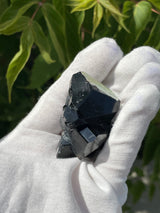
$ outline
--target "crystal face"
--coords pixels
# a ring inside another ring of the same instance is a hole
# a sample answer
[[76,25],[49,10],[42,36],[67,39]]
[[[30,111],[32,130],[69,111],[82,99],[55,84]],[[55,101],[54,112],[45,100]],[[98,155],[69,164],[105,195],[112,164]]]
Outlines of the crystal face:
[[120,102],[114,94],[102,84],[93,79],[87,74],[83,72],[78,72],[72,76],[69,90],[66,102],[63,108],[63,116],[61,119],[61,125],[63,130],[59,144],[57,152],[57,158],[64,158],[77,157],[82,160],[94,160],[104,144],[109,135],[116,114],[119,108]]

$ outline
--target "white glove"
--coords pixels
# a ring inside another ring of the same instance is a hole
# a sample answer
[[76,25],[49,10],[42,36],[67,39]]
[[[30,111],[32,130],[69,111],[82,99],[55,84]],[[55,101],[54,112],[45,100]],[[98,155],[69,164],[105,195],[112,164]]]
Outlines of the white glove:
[[[160,105],[160,53],[149,47],[141,47],[134,50],[129,54],[122,58],[122,52],[113,39],[104,38],[95,42],[78,54],[73,62],[57,81],[48,90],[40,99],[29,115],[8,135],[1,141],[0,146],[0,213],[106,213],[118,213],[122,212],[121,207],[127,199],[127,187],[125,183],[128,174],[139,149],[150,122],[154,117],[158,110]],[[62,159],[56,159],[56,151],[60,136],[61,129],[59,121],[68,91],[70,80],[73,74],[82,70],[102,82],[114,92],[118,96],[121,101],[121,108],[110,134],[110,136],[95,163],[82,162],[78,158]]]

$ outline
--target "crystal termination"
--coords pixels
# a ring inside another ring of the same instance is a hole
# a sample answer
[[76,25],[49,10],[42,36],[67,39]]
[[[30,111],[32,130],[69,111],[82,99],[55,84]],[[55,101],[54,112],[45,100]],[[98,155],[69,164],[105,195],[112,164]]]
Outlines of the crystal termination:
[[98,82],[92,78],[87,74],[83,72],[78,72],[72,76],[69,90],[65,105],[64,104],[63,111],[64,111],[63,116],[61,119],[61,125],[63,130],[59,144],[57,152],[57,158],[64,158],[77,157],[81,160],[95,160],[104,143],[108,137],[114,121],[115,117],[120,105],[120,102],[111,90],[107,89],[104,85]]

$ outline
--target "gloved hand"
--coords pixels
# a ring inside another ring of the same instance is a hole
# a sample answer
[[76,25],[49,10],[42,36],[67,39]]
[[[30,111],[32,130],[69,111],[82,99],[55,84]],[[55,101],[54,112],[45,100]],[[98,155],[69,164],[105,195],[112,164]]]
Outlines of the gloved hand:
[[[33,109],[23,121],[8,135],[1,141],[0,146],[0,213],[105,213],[118,213],[122,212],[121,207],[127,199],[127,187],[125,183],[128,174],[139,149],[143,138],[150,122],[154,117],[160,106],[160,53],[149,47],[141,47],[134,50],[129,54],[123,57],[123,53],[113,39],[104,38],[95,42],[78,54],[72,63],[62,75],[44,94]],[[61,159],[56,159],[56,151],[60,136],[61,129],[59,121],[68,91],[70,79],[74,73],[79,71],[83,71],[102,82],[114,92],[118,96],[121,101],[121,107],[109,137],[95,163],[83,162],[77,158]]]

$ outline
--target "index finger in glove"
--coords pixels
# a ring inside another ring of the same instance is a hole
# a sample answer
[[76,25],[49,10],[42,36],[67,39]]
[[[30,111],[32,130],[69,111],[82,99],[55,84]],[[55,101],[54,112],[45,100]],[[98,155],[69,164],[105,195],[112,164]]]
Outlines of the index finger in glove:
[[72,63],[62,75],[45,93],[40,99],[37,104],[28,116],[21,122],[20,126],[35,129],[52,133],[57,134],[61,133],[61,128],[59,122],[60,117],[62,114],[62,109],[66,99],[69,87],[70,80],[73,74],[80,71],[84,71],[99,81],[103,81],[106,76],[115,65],[122,57],[123,53],[122,52],[114,40],[108,38],[104,38],[95,42],[79,53],[76,57]]

